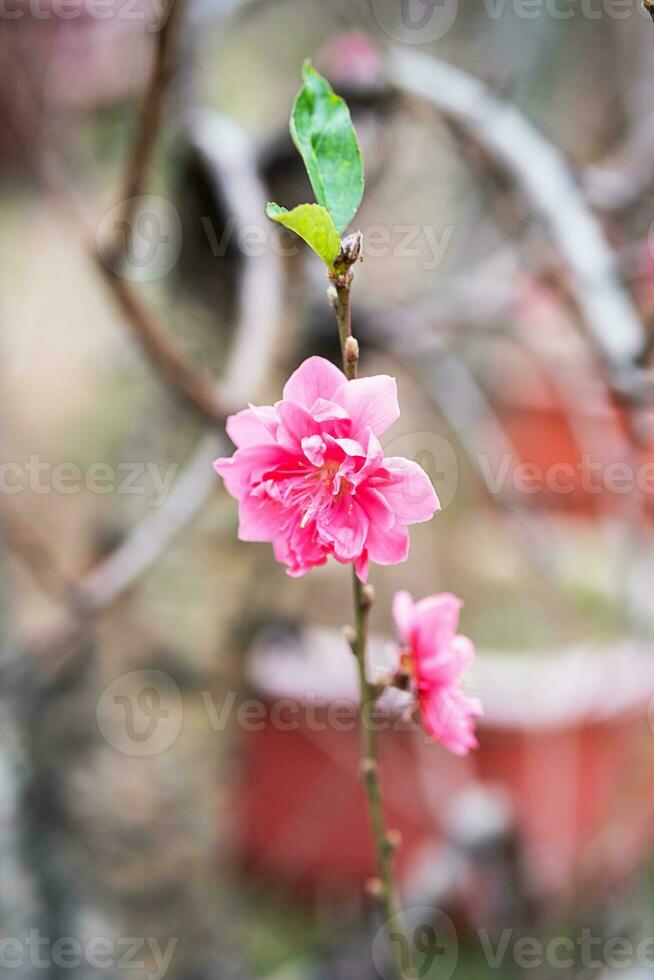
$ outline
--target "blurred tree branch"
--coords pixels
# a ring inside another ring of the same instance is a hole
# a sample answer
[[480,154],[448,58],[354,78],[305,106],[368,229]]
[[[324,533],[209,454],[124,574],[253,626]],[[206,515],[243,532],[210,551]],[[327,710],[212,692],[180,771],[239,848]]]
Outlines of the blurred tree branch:
[[457,124],[486,150],[511,176],[534,212],[545,222],[570,275],[572,293],[582,315],[586,329],[609,372],[614,377],[633,370],[635,360],[645,347],[645,330],[630,295],[624,290],[619,278],[614,254],[597,220],[589,208],[562,155],[513,105],[498,96],[471,75],[442,61],[415,52],[393,49],[388,64],[391,79],[401,91],[425,101]]
[[[50,146],[43,146],[34,165],[55,202],[81,238],[84,249],[108,285],[134,335],[148,355],[159,377],[213,429],[259,393],[277,357],[276,335],[281,319],[281,271],[279,257],[269,248],[263,255],[241,255],[237,322],[222,380],[219,384],[183,353],[138,295],[132,284],[102,261],[78,194],[66,177],[63,157]],[[45,541],[35,537],[33,529],[23,524],[14,526],[11,544],[46,591],[69,596],[63,608],[37,637],[26,639],[19,649],[7,651],[2,668],[11,674],[27,652],[34,657],[40,673],[55,674],[73,655],[77,646],[101,613],[112,606],[164,552],[175,536],[188,526],[207,500],[216,482],[211,461],[226,449],[224,434],[214,433],[204,436],[160,509],[148,515],[106,559],[76,582],[60,572]],[[193,116],[187,132],[216,183],[224,193],[238,228],[263,220],[266,195],[258,173],[255,148],[235,124],[213,114]],[[141,117],[142,130],[127,165],[125,185],[138,191],[144,184],[162,119],[162,100],[170,78],[171,58],[184,0],[173,0],[165,33],[160,37]],[[19,133],[26,116],[14,121]],[[25,88],[24,101],[29,102],[29,88]]]
[[[44,141],[37,153],[32,150],[31,155],[34,171],[45,186],[56,205],[80,238],[84,250],[108,286],[134,337],[155,368],[160,378],[183,403],[211,425],[221,424],[236,406],[223,400],[218,385],[180,346],[142,301],[131,282],[120,275],[121,262],[115,251],[115,243],[110,243],[114,259],[107,264],[98,249],[95,231],[85,212],[80,196],[67,177],[62,154],[57,146]],[[175,33],[180,31],[180,16],[185,0],[172,0],[176,16],[167,22],[166,45],[159,38],[158,51],[165,50],[154,58],[148,92],[139,123],[147,128],[147,138],[137,134],[136,139],[142,148],[127,159],[125,182],[139,187],[143,185],[161,123],[163,98],[170,79],[170,53],[174,48]],[[35,99],[30,91],[30,75],[24,60],[20,55],[20,46],[10,48],[13,70],[21,75],[21,102],[14,107],[13,126],[26,147],[31,147],[25,129],[34,125],[40,131]],[[138,201],[132,198],[130,205],[131,222],[135,220]]]
[[132,229],[138,208],[138,197],[143,191],[152,161],[161,126],[164,99],[170,82],[174,75],[186,0],[168,0],[157,35],[152,66],[124,175],[121,199],[124,205],[123,222],[127,229]]

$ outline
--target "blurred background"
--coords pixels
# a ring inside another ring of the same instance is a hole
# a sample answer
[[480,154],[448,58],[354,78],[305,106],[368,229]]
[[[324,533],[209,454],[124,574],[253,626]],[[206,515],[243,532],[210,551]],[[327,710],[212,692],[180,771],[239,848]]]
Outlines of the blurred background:
[[418,597],[444,589],[463,596],[462,627],[479,649],[469,688],[485,703],[478,751],[462,760],[429,743],[395,705],[379,738],[388,821],[402,836],[397,868],[421,978],[644,976],[654,972],[654,750],[649,701],[654,693],[654,375],[651,368],[654,316],[654,25],[638,0],[358,0],[5,0],[0,11],[0,578],[0,977],[64,979],[393,978],[366,881],[375,871],[358,768],[354,667],[340,630],[351,618],[349,574],[334,562],[297,581],[287,578],[267,546],[236,541],[237,511],[210,464],[230,451],[224,416],[248,403],[274,402],[288,373],[310,352],[338,359],[337,337],[320,262],[262,213],[267,199],[290,207],[313,197],[287,128],[302,61],[309,56],[350,104],[363,149],[368,187],[354,226],[363,232],[363,262],[357,267],[352,301],[364,372],[396,375],[403,415],[384,441],[388,453],[417,459],[433,480],[444,509],[430,524],[413,527],[408,565],[374,569],[373,647],[381,656],[392,637],[389,600],[400,586]]

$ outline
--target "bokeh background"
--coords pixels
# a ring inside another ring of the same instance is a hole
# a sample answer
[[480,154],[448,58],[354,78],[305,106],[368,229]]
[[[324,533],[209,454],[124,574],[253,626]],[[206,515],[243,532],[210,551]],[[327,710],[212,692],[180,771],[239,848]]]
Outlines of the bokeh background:
[[348,98],[364,152],[368,188],[355,223],[365,243],[353,290],[354,330],[362,347],[362,372],[397,376],[403,416],[384,441],[388,451],[422,463],[444,504],[433,523],[414,527],[408,565],[374,570],[373,650],[382,656],[392,636],[389,601],[400,586],[419,596],[447,589],[465,598],[462,627],[479,649],[469,686],[484,702],[479,751],[462,760],[427,742],[396,705],[379,737],[388,821],[403,836],[397,864],[408,923],[422,956],[420,977],[649,975],[654,968],[651,880],[654,738],[651,728],[654,445],[651,358],[654,305],[654,25],[637,0],[479,1],[174,0],[7,0],[0,11],[0,492],[2,607],[0,623],[0,975],[21,978],[392,978],[366,882],[375,870],[357,764],[353,664],[340,630],[352,617],[348,571],[333,562],[300,580],[288,579],[267,546],[236,541],[237,510],[211,469],[211,460],[229,451],[224,412],[277,398],[286,375],[310,352],[338,359],[337,339],[321,264],[262,215],[269,198],[289,207],[313,197],[288,135],[288,116],[305,56]]

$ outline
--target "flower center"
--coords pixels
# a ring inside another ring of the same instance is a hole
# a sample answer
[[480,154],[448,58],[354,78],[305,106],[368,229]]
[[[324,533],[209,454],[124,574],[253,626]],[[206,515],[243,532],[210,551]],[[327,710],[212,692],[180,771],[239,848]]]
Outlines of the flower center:
[[333,482],[339,468],[339,463],[334,460],[327,460],[317,471],[316,476],[320,482],[326,485],[331,485]]
[[339,471],[341,464],[335,460],[326,460],[321,466],[309,474],[305,478],[311,488],[309,501],[301,521],[301,526],[304,527],[321,512],[325,511],[342,498],[345,493],[351,492],[352,485]]

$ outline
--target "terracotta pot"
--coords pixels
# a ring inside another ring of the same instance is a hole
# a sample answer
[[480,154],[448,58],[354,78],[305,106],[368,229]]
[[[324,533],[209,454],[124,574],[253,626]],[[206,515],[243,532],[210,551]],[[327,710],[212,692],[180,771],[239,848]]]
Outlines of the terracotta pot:
[[[650,777],[654,756],[654,744],[648,722],[649,699],[654,693],[654,658],[630,644],[604,649],[572,649],[546,656],[480,654],[475,670],[476,691],[486,707],[477,751],[460,760],[400,719],[408,705],[397,691],[378,737],[388,824],[401,832],[403,842],[399,854],[399,873],[407,876],[420,858],[447,846],[450,803],[468,786],[502,789],[511,803],[529,888],[539,894],[562,891],[582,865],[617,876],[647,854],[654,836],[654,784]],[[254,695],[266,705],[265,719],[244,728],[235,828],[239,853],[247,869],[303,891],[356,891],[375,872],[366,812],[358,773],[359,739],[355,715],[356,684],[352,659],[337,633],[314,629],[303,637],[303,653],[264,646],[253,651],[250,674]],[[373,637],[374,660],[384,644]]]

